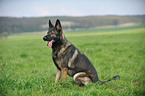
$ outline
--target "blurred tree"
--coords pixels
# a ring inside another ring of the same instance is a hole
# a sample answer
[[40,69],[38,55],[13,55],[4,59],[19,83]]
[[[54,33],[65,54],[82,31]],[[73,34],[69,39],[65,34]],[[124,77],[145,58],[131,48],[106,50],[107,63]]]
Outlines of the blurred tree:
[[119,25],[119,20],[118,19],[115,19],[111,22],[114,24],[111,24],[116,26]]
[[99,26],[115,25],[116,26],[120,24],[131,23],[139,24],[144,23],[145,23],[145,15],[138,15],[136,16],[94,16],[76,17],[68,17],[64,16],[58,17],[59,16],[49,17],[31,17],[27,18],[23,17],[24,18],[7,17],[0,17],[0,33],[8,32],[9,33],[13,33],[30,32],[37,32],[47,30],[47,27],[43,27],[43,26],[48,24],[48,20],[51,19],[53,23],[54,21],[59,18],[62,22],[68,22],[73,25],[68,26],[68,24],[64,24],[63,27],[64,30],[68,30],[67,29],[71,30],[82,29],[95,28]]

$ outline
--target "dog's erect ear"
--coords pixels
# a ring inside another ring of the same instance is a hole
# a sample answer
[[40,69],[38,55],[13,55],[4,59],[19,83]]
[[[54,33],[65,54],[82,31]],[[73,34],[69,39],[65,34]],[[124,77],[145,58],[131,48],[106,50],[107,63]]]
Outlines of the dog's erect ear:
[[62,29],[61,24],[59,19],[56,20],[55,28],[56,28],[58,32],[62,32]]
[[54,27],[50,20],[49,21],[49,28],[50,28]]

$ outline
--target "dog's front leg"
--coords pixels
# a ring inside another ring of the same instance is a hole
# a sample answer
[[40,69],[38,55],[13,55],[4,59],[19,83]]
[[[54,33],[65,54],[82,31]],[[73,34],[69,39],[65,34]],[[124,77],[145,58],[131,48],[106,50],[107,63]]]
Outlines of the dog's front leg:
[[67,76],[68,68],[62,68],[62,77],[63,81],[61,82],[64,82],[65,81]]
[[57,74],[56,75],[55,82],[56,84],[59,80],[61,75],[61,72],[58,68],[57,70]]

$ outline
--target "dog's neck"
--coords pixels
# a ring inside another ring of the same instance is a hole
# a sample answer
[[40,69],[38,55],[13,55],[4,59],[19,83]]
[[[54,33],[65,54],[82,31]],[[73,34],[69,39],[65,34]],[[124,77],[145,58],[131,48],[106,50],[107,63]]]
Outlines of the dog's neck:
[[65,37],[64,35],[61,39],[62,40],[58,40],[58,41],[53,43],[52,47],[53,51],[55,51],[60,50],[60,49],[70,45],[71,44]]
[[52,46],[52,48],[53,50],[58,49],[60,48],[58,47],[61,47],[64,43],[61,39],[60,41],[54,42]]

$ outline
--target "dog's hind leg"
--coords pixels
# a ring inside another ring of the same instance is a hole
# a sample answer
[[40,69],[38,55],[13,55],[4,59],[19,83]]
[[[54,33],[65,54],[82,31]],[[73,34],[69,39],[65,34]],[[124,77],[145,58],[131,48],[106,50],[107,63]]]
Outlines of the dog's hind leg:
[[74,81],[80,86],[84,86],[89,84],[92,83],[91,79],[87,76],[85,72],[80,72],[76,74],[73,76]]
[[57,74],[56,75],[55,82],[56,84],[59,80],[61,75],[61,72],[58,68],[57,70]]

